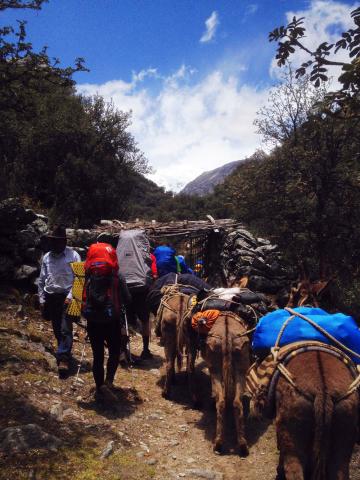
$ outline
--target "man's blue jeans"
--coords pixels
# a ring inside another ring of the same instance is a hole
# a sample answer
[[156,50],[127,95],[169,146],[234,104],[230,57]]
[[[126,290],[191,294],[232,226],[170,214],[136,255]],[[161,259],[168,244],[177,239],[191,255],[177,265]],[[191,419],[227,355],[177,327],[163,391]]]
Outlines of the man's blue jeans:
[[66,361],[70,360],[73,340],[73,330],[72,319],[67,315],[66,311],[67,305],[65,304],[66,294],[46,294],[45,298],[44,317],[52,322],[53,331],[57,341],[58,347],[56,354],[57,361],[66,360]]

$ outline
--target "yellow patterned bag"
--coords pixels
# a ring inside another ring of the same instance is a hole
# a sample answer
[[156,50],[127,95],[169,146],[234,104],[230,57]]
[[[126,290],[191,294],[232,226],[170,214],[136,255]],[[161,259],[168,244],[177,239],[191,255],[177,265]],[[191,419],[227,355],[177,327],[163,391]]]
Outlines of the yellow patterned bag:
[[85,267],[84,269],[85,262],[72,262],[71,265],[74,275],[74,279],[72,289],[72,295],[73,297],[71,302],[68,307],[67,314],[71,316],[77,317],[81,317],[81,308],[83,291],[85,283]]

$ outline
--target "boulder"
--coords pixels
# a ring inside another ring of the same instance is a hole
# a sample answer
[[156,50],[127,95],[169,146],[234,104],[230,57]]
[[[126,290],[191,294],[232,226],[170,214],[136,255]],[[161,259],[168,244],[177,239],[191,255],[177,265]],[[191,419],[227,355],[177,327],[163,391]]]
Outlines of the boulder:
[[26,250],[27,248],[34,247],[39,244],[39,235],[35,230],[31,224],[27,225],[25,229],[21,230],[17,233],[17,240],[19,247],[20,250]]
[[257,242],[254,236],[248,231],[244,229],[240,228],[238,229],[237,230],[237,236],[240,237],[244,238],[245,240],[255,247],[257,246]]
[[15,253],[17,249],[17,245],[15,235],[11,235],[13,236],[8,236],[0,237],[0,250],[2,253],[6,253],[11,255]]
[[28,262],[32,264],[38,264],[40,261],[42,255],[42,251],[38,248],[31,247],[31,248],[26,249],[23,254],[23,259]]
[[19,453],[27,453],[33,449],[37,449],[53,451],[57,451],[62,443],[60,439],[53,435],[49,434],[37,425],[35,424],[28,424],[19,426],[6,428],[0,431],[0,450],[4,453],[8,455]]
[[4,226],[2,233],[6,231],[14,231],[18,228],[26,225],[27,221],[29,217],[27,212],[25,208],[21,206],[17,200],[13,198],[9,198],[0,202],[0,223]]
[[276,293],[281,287],[282,285],[276,280],[275,279],[271,280],[265,277],[254,275],[255,276],[250,276],[249,281],[249,287],[253,290],[262,292],[272,294]]
[[11,280],[13,277],[15,264],[12,258],[6,255],[0,254],[0,279],[2,279]]
[[21,266],[15,270],[14,279],[14,280],[19,281],[28,281],[34,278],[37,274],[39,270],[38,267],[33,266],[29,265],[23,265]]
[[31,222],[31,225],[34,230],[41,236],[46,234],[48,231],[48,226],[46,222],[42,219],[37,217],[34,221]]

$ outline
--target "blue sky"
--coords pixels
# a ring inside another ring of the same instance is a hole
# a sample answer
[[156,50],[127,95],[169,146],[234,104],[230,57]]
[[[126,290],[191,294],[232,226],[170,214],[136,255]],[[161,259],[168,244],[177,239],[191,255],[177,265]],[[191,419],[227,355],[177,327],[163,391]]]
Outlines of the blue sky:
[[78,91],[88,94],[100,93],[108,100],[112,99],[118,108],[133,111],[132,132],[156,172],[151,177],[159,183],[176,190],[202,172],[251,154],[261,143],[253,125],[256,112],[266,100],[271,86],[276,82],[277,74],[273,62],[275,47],[267,41],[268,32],[275,27],[286,22],[291,15],[305,15],[309,29],[309,43],[315,44],[324,39],[329,40],[349,24],[349,13],[354,4],[346,1],[311,0],[235,0],[229,1],[187,0],[50,0],[40,12],[6,10],[0,14],[2,24],[13,24],[16,19],[27,19],[28,36],[37,50],[47,44],[49,56],[59,57],[64,65],[72,64],[76,57],[84,57],[90,72],[77,74]]

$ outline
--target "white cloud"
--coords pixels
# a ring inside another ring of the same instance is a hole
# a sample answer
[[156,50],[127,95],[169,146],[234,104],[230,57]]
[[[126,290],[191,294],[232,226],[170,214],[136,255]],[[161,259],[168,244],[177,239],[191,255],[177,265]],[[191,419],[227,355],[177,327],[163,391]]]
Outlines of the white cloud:
[[[182,65],[171,75],[165,76],[155,68],[149,68],[133,74],[131,81],[115,80],[100,85],[88,84],[78,85],[78,91],[87,94],[99,93],[108,100],[112,99],[115,105],[123,111],[133,110],[132,132],[155,171],[151,178],[157,183],[173,190],[177,190],[204,171],[213,169],[233,160],[241,159],[253,153],[260,145],[260,138],[255,132],[253,122],[257,112],[267,99],[269,91],[267,85],[260,89],[241,81],[241,71],[247,68],[240,62],[234,62],[234,55],[224,60],[203,78],[200,73],[186,65]],[[307,36],[306,41],[311,49],[322,41],[332,41],[339,36],[333,32],[338,28],[342,31],[350,26],[350,6],[339,2],[320,0],[313,0],[308,10],[287,13],[287,20],[291,19],[293,15],[306,17]],[[213,36],[218,20],[215,11],[206,23],[209,33],[213,24]],[[296,63],[303,61],[302,53],[296,53]],[[270,71],[275,72],[274,61]],[[152,89],[147,82],[150,78]]]
[[144,84],[140,85],[141,74],[133,75],[133,82],[114,81],[99,85],[79,85],[77,90],[88,95],[98,93],[108,100],[112,99],[115,104],[120,110],[133,110],[133,124],[130,129],[156,172],[150,176],[157,183],[172,189],[177,190],[204,171],[213,169],[223,164],[252,154],[259,145],[260,139],[254,132],[253,121],[257,111],[267,98],[267,92],[241,83],[236,76],[224,75],[220,70],[215,70],[202,79],[197,79],[195,72],[188,67],[182,65],[176,73],[168,77],[162,77],[156,72],[159,83],[159,92],[155,96]]
[[258,4],[250,4],[246,6],[245,14],[246,16],[253,15],[257,11],[259,7]]
[[207,18],[205,22],[206,30],[203,34],[199,41],[202,43],[206,43],[212,40],[215,36],[217,28],[220,22],[219,23],[218,13],[215,11],[213,11],[209,18]]
[[[306,10],[287,12],[286,17],[287,22],[291,22],[294,16],[298,18],[305,17],[304,24],[306,31],[306,36],[303,41],[304,45],[308,48],[313,51],[323,42],[335,43],[341,37],[340,33],[354,26],[349,13],[357,6],[354,4],[347,4],[330,0],[313,0]],[[296,67],[310,58],[307,52],[298,49],[291,57],[290,60]],[[280,69],[276,66],[276,60],[274,59],[271,64],[270,72],[272,76],[277,77]],[[339,50],[336,56],[337,60],[342,61],[348,59],[348,53],[344,50]],[[337,78],[339,74],[339,67],[330,67],[329,74]],[[335,80],[332,85],[334,88],[336,84]]]

